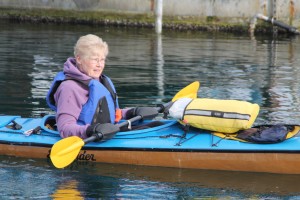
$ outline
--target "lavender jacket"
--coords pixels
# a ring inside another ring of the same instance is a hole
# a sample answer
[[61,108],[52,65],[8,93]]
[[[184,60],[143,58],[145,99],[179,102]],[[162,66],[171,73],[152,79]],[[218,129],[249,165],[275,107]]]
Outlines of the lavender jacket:
[[[87,138],[86,130],[89,124],[83,125],[78,125],[77,122],[83,106],[87,102],[89,93],[88,89],[74,81],[63,81],[56,91],[54,95],[54,99],[56,103],[57,108],[56,119],[58,131],[60,132],[61,137],[78,136],[82,138]],[[64,70],[65,75],[74,78],[81,80],[88,80],[93,79],[82,72],[76,67],[76,62],[74,58],[68,58],[64,65],[63,72]],[[127,110],[122,110],[122,114],[123,116]]]

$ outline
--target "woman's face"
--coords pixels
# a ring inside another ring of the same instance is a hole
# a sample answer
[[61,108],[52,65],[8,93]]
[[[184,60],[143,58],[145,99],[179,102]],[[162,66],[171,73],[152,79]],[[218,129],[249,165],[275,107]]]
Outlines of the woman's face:
[[76,57],[76,61],[79,65],[79,69],[84,73],[89,76],[95,79],[99,78],[101,75],[104,69],[105,65],[105,61],[106,57],[102,54],[92,54],[89,56],[78,56]]

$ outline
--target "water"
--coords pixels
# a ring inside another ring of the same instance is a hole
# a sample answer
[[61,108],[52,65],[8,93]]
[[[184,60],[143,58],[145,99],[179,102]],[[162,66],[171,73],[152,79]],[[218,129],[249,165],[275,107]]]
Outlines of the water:
[[[105,71],[113,80],[118,91],[121,107],[144,105],[153,106],[160,103],[170,101],[177,92],[192,81],[198,80],[202,83],[197,96],[211,98],[244,100],[259,104],[261,108],[255,124],[268,124],[272,123],[299,124],[299,74],[300,48],[299,37],[287,37],[275,38],[268,36],[255,36],[218,33],[173,32],[164,30],[162,36],[157,36],[152,29],[144,29],[64,25],[24,24],[0,21],[0,113],[28,117],[38,117],[44,113],[52,113],[46,105],[45,96],[55,73],[61,70],[66,58],[72,55],[74,45],[79,36],[90,33],[101,35],[109,45],[110,51]],[[47,161],[0,156],[0,192],[3,199],[57,199],[71,197],[75,199],[230,199],[300,199],[300,190],[297,183],[300,176],[233,172],[219,172],[211,171],[99,164],[87,165],[74,165],[64,170],[57,170]]]
[[135,166],[104,164],[87,164],[75,165],[63,170],[58,170],[54,168],[46,161],[7,157],[2,156],[0,165],[1,185],[0,192],[3,199],[65,199],[68,197],[71,199],[238,199],[299,199],[299,188],[297,182],[300,176],[251,173],[239,172],[226,172],[202,170],[179,169]]

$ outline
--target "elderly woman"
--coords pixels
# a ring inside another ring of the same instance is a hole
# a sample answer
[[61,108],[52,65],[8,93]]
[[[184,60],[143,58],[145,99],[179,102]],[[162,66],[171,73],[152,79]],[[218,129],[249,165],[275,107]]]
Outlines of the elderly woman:
[[108,54],[108,44],[96,35],[89,34],[79,38],[74,48],[74,58],[68,58],[64,65],[63,71],[57,74],[47,95],[47,102],[51,109],[56,110],[56,118],[57,128],[60,133],[61,137],[78,136],[82,138],[86,138],[95,134],[99,136],[99,140],[107,140],[115,135],[109,131],[102,131],[111,129],[114,133],[117,127],[113,124],[117,122],[122,118],[127,119],[145,113],[152,112],[156,115],[157,111],[153,108],[147,107],[140,107],[129,109],[119,109],[117,94],[115,88],[110,78],[102,74],[105,67],[105,61]]

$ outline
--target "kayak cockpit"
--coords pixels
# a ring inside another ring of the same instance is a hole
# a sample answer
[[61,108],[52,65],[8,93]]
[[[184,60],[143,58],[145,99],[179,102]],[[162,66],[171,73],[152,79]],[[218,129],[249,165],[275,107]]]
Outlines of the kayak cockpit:
[[[0,132],[20,133],[28,136],[32,134],[50,135],[59,135],[56,125],[56,120],[54,115],[46,115],[40,118],[23,118],[20,116],[1,115],[0,118]],[[151,120],[141,120],[131,125],[134,126],[147,126],[150,124],[151,126],[142,129],[130,130],[131,128],[130,126],[128,131],[121,131],[116,135],[126,135],[151,132],[166,128],[171,126],[178,122],[175,120],[157,120],[159,121]]]

